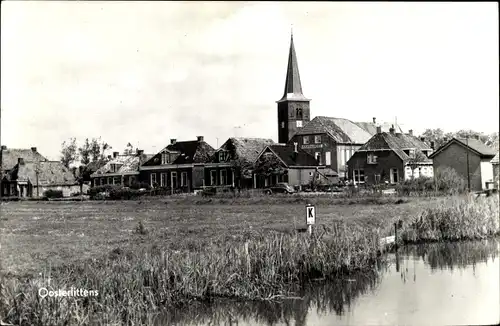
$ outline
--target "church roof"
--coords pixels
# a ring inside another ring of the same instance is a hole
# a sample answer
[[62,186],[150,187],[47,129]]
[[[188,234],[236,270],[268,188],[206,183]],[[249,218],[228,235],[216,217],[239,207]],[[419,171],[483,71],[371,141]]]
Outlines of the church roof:
[[298,65],[298,63],[293,40],[293,36],[292,34],[290,45],[289,55],[284,93],[282,97],[279,102],[284,101],[290,100],[297,101],[310,101],[303,95]]
[[378,123],[376,124],[372,122],[355,122],[355,125],[356,124],[365,130],[373,136],[377,133],[377,126],[381,127],[381,131],[384,132],[390,132],[390,128],[394,127],[396,133],[405,133],[402,128],[401,125],[387,122]]
[[338,143],[345,143],[364,144],[371,138],[371,134],[352,121],[346,119],[322,116],[317,116],[297,132],[296,135],[304,135],[325,133],[327,134]]

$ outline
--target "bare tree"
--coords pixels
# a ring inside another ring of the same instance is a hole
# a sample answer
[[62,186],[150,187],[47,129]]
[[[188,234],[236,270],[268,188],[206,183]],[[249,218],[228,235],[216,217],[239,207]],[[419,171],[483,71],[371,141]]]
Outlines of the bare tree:
[[412,173],[412,178],[414,178],[414,172],[418,167],[422,165],[423,162],[427,159],[425,155],[420,151],[416,151],[414,156],[411,156],[407,163],[407,167],[408,165],[411,169]]
[[91,150],[92,148],[88,138],[86,138],[84,143],[80,148],[79,146],[78,150],[80,157],[80,162],[85,165],[89,164],[90,163],[91,155]]

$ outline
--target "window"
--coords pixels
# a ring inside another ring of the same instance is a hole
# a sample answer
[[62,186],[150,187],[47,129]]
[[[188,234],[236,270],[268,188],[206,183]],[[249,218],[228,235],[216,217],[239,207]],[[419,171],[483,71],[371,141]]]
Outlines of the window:
[[108,177],[107,184],[114,184],[112,183],[113,181],[111,177],[110,177]]
[[224,169],[220,171],[220,184],[222,185],[226,185],[227,183],[227,171]]
[[380,174],[376,174],[374,175],[375,179],[375,183],[380,183],[381,179],[381,175]]
[[373,153],[368,153],[367,156],[367,163],[370,164],[375,164],[377,163],[377,159],[378,157]]
[[398,170],[395,168],[391,168],[390,171],[390,182],[393,183],[398,183],[399,181],[399,177]]
[[181,175],[181,187],[187,186],[187,172],[182,172]]
[[357,183],[363,183],[365,182],[365,178],[364,171],[363,169],[355,169],[353,170],[354,176],[354,181]]
[[285,122],[282,121],[281,124],[281,128],[285,128]]
[[320,165],[321,163],[321,153],[319,152],[315,152],[315,155],[314,156],[316,160]]
[[121,177],[114,177],[113,180],[113,184],[120,185],[121,185]]
[[229,161],[229,152],[227,151],[219,151],[218,156],[219,154],[219,162],[224,162]]
[[173,188],[177,188],[177,172],[171,172],[171,187]]
[[314,139],[315,144],[320,144],[321,142],[321,135],[316,135],[315,134]]
[[302,127],[303,125],[302,126],[302,121],[301,120],[297,120],[296,123],[296,127]]
[[116,172],[116,165],[114,164],[110,164],[110,171],[112,172]]
[[167,164],[171,163],[170,162],[170,157],[169,153],[162,153],[161,155],[161,159],[162,165]]
[[346,152],[342,149],[340,149],[340,160],[341,166],[344,166],[346,163]]
[[301,108],[297,108],[296,111],[296,118],[298,119],[302,119],[303,117],[302,110]]
[[161,187],[165,187],[166,185],[166,173],[161,173],[160,176],[160,185]]
[[409,157],[411,158],[415,158],[415,150],[411,149],[413,150],[409,150]]
[[330,153],[329,151],[325,153],[325,162],[327,166],[330,166],[331,164],[331,151]]
[[216,178],[217,180],[216,174],[216,170],[211,170],[210,173],[210,185],[216,185]]
[[155,187],[156,181],[156,173],[152,173],[150,177],[150,183],[151,187]]
[[309,136],[303,136],[303,144],[309,144]]

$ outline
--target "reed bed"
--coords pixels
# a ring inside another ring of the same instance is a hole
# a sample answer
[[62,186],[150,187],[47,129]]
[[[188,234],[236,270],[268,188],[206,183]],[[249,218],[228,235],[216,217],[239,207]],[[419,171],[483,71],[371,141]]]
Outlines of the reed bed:
[[[97,322],[128,324],[147,323],[152,312],[159,311],[165,307],[218,298],[233,298],[251,300],[269,300],[293,295],[299,285],[316,278],[331,278],[342,273],[348,273],[358,270],[369,270],[373,268],[378,247],[378,236],[375,232],[369,233],[360,227],[343,225],[332,228],[330,233],[311,237],[305,234],[287,234],[277,233],[255,238],[239,245],[232,244],[208,246],[202,250],[192,251],[151,250],[129,254],[124,254],[115,251],[111,256],[63,266],[38,279],[31,279],[25,282],[17,278],[2,277],[0,313],[3,319],[20,325],[85,324]],[[42,285],[54,289],[84,288],[98,291],[99,295],[95,297],[78,298],[72,297],[40,299],[37,291]]]
[[402,231],[402,240],[407,243],[429,242],[436,241],[450,241],[484,239],[493,236],[500,235],[499,216],[500,212],[499,207],[499,197],[495,196],[479,198],[474,198],[467,196],[445,198],[440,205],[427,208],[418,216],[412,219]]

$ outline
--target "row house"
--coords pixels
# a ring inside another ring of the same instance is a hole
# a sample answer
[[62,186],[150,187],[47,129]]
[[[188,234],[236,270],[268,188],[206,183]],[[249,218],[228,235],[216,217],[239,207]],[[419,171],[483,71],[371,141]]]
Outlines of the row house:
[[[198,136],[196,141],[178,141],[172,138],[169,145],[153,156],[140,167],[140,179],[148,183],[153,187],[158,188],[167,188],[174,192],[190,192],[194,190],[203,188],[211,176],[204,169],[217,163],[209,163],[215,152],[214,148],[204,141],[203,136]],[[222,180],[225,184],[231,184],[226,174],[226,179]]]
[[408,134],[398,132],[392,127],[389,132],[382,131],[381,127],[377,127],[377,133],[358,149],[348,161],[348,178],[356,184],[362,184],[371,185],[381,183],[386,183],[395,184],[413,178],[417,178],[420,176],[433,177],[433,166],[432,161],[429,157],[434,150],[422,140],[414,136],[411,130]]
[[137,150],[135,154],[129,155],[120,155],[119,152],[113,152],[113,156],[109,157],[107,161],[102,162],[95,172],[90,174],[90,178],[93,186],[112,185],[131,186],[139,181],[139,169],[140,165],[152,157],[152,155],[143,154],[143,150]]

